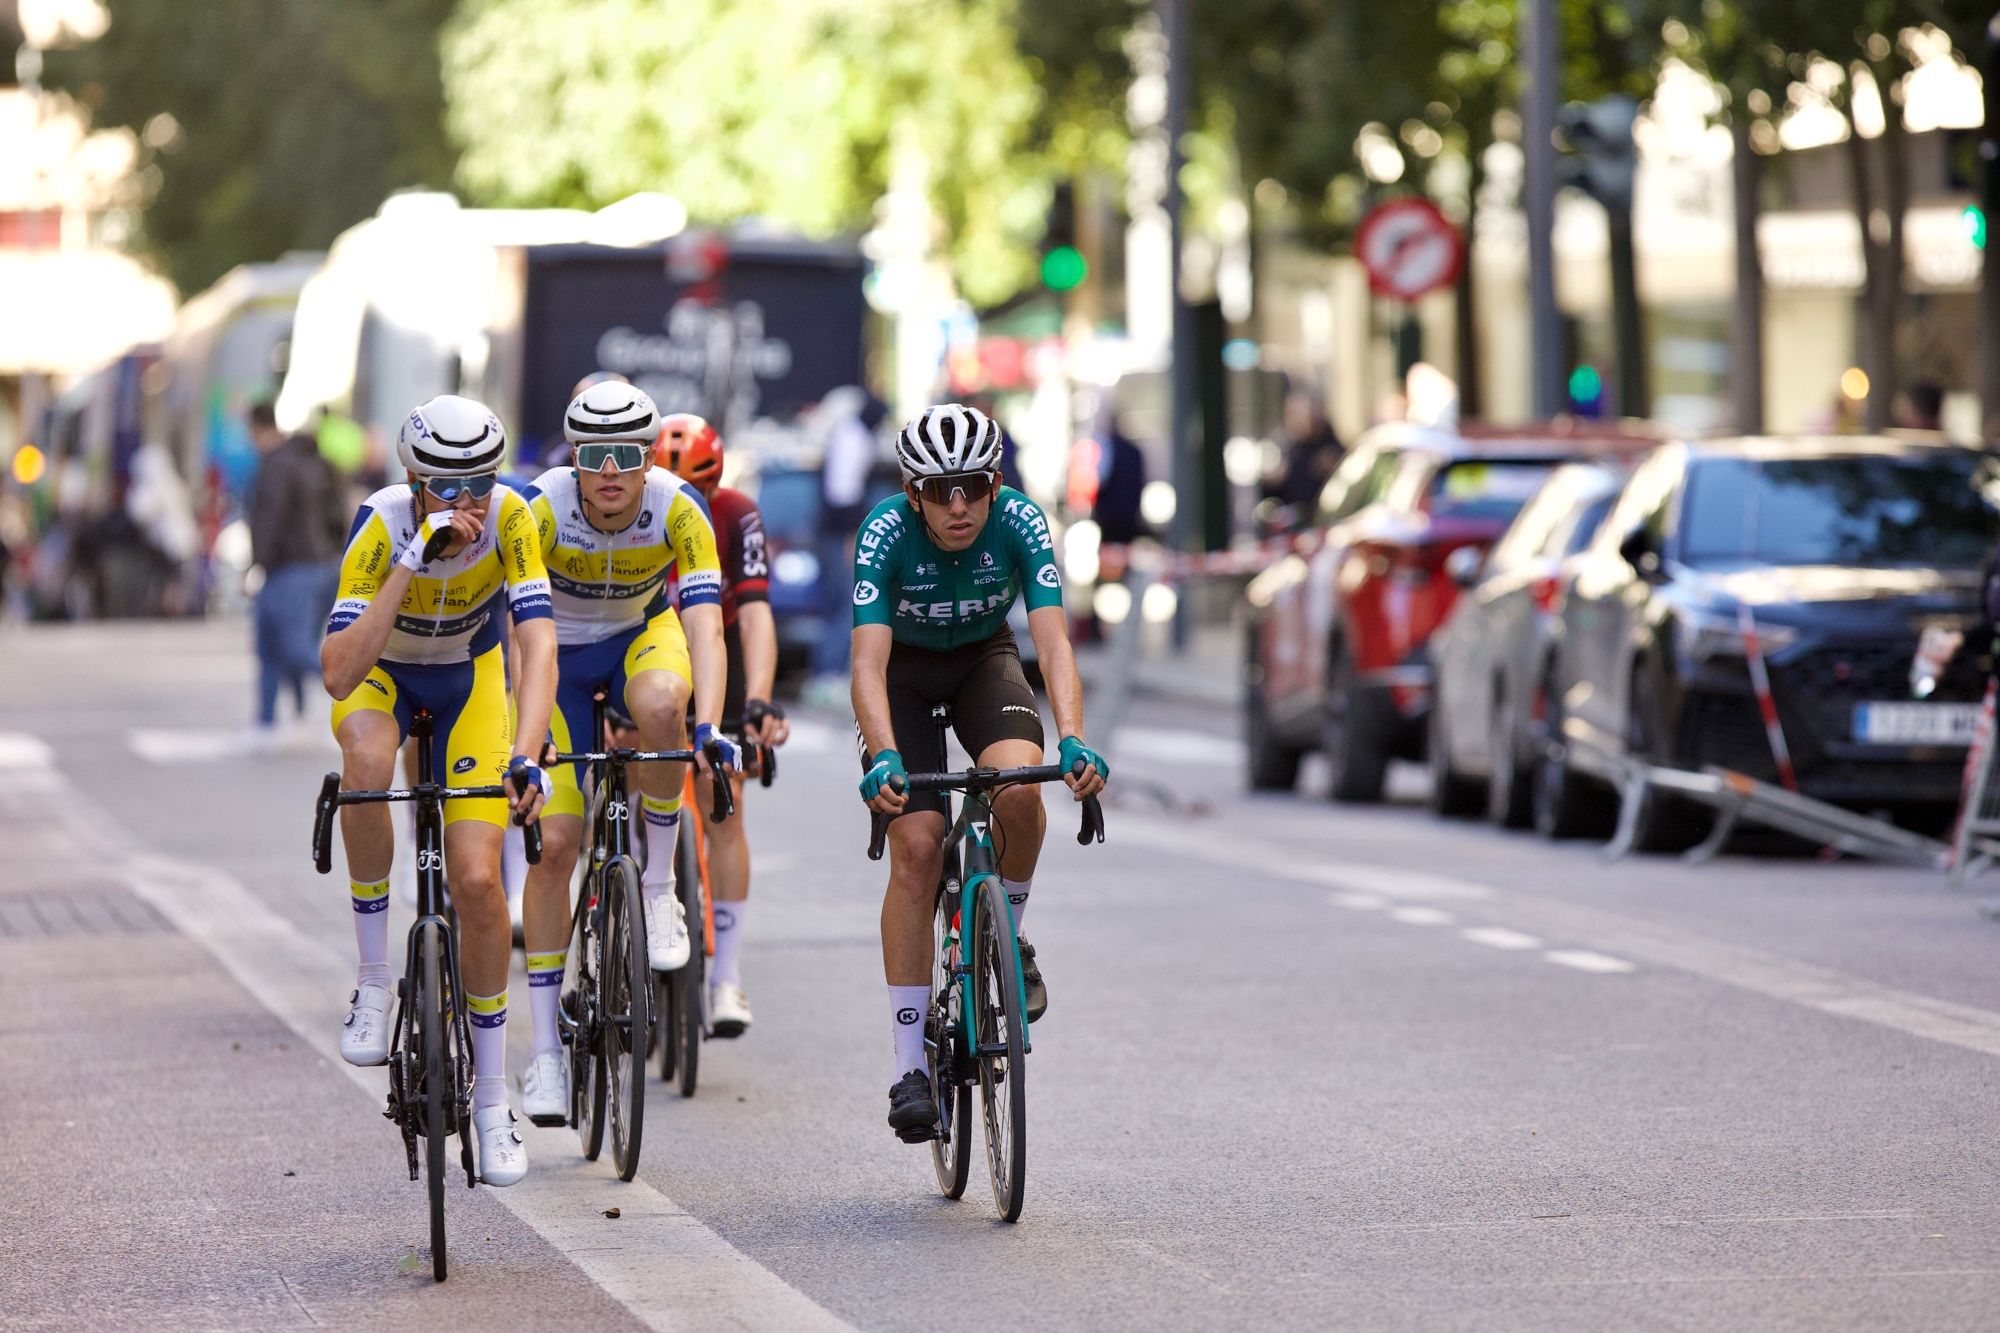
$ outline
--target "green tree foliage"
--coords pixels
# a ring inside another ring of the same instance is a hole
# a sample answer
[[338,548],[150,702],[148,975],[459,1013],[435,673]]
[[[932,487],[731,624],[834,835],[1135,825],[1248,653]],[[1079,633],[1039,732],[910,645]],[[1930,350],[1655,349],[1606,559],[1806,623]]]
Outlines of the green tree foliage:
[[479,203],[599,207],[638,190],[659,190],[681,199],[698,222],[721,223],[757,216],[821,236],[863,229],[888,185],[899,145],[921,148],[960,289],[979,304],[1003,299],[1031,278],[1031,247],[1049,197],[1048,171],[1028,142],[1043,99],[1032,72],[1015,48],[1005,0],[584,0],[469,0],[443,45],[449,127],[464,151],[459,180]]
[[102,37],[76,50],[51,53],[48,80],[88,105],[96,125],[130,127],[149,143],[148,194],[142,217],[143,242],[183,293],[200,291],[238,263],[272,259],[290,249],[321,249],[398,187],[448,185],[456,158],[442,128],[443,98],[435,42],[454,0],[106,0],[111,22]]

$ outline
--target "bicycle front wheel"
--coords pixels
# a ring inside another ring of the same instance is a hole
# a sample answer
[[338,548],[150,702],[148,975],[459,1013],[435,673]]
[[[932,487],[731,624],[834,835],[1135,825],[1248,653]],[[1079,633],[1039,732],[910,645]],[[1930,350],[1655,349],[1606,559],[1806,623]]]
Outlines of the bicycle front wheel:
[[446,1019],[443,1006],[444,943],[439,929],[423,929],[419,946],[419,996],[415,1012],[421,1029],[419,1048],[422,1054],[425,1166],[434,1280],[444,1282],[447,1272],[444,1190],[446,1167],[445,1145],[453,1101],[453,1080],[447,1064]]
[[576,993],[577,1024],[571,1045],[573,1118],[578,1130],[585,1159],[594,1161],[601,1155],[606,1121],[605,1024],[602,1007],[603,981],[607,968],[603,923],[603,876],[595,875],[585,881],[584,900],[577,914],[576,933],[571,955],[579,967]]
[[960,904],[956,896],[940,892],[935,913],[931,1009],[927,1017],[932,1093],[940,1115],[939,1135],[930,1144],[939,1189],[947,1198],[961,1199],[968,1181],[971,1156],[972,1112],[972,1085],[963,1075],[959,1059],[963,1033],[956,1022],[955,959],[961,946],[950,926]]
[[976,901],[974,998],[978,1044],[977,1059],[990,1178],[996,1207],[1005,1221],[1016,1222],[1022,1209],[1026,1176],[1025,1003],[1022,996],[1017,947],[1002,885],[996,876],[985,880]]
[[668,1036],[677,1046],[678,1091],[682,1097],[693,1097],[697,1087],[701,1044],[704,1036],[705,968],[704,889],[698,840],[701,833],[689,824],[700,819],[699,806],[691,804],[683,815],[676,886],[685,914],[691,944],[689,961],[668,979],[678,992],[675,1002],[675,1030]]
[[606,865],[599,884],[604,906],[603,972],[599,976],[600,1011],[604,1036],[603,1066],[614,1161],[621,1180],[631,1181],[638,1168],[645,1103],[645,1069],[651,978],[639,890],[639,869],[630,858],[620,857]]

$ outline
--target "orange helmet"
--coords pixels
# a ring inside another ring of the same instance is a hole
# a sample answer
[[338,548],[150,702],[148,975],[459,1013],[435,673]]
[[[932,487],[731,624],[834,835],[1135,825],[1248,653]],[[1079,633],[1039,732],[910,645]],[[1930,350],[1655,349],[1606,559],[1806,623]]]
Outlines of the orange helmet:
[[714,489],[720,480],[723,464],[724,445],[717,431],[702,417],[686,413],[675,413],[662,418],[653,453],[653,463],[686,480],[705,493]]

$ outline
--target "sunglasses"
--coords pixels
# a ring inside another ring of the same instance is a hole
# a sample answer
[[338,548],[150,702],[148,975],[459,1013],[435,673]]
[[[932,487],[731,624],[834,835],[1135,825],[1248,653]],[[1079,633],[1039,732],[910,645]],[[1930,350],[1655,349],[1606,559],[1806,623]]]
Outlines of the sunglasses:
[[955,495],[963,495],[968,504],[978,503],[991,495],[995,488],[995,479],[992,473],[980,472],[949,476],[930,476],[919,479],[913,485],[923,500],[942,506],[948,506]]
[[460,477],[439,477],[425,478],[423,484],[425,490],[436,499],[447,504],[454,503],[463,495],[475,500],[482,500],[488,497],[497,483],[497,474],[485,474],[476,476]]
[[574,452],[575,465],[580,470],[593,473],[601,470],[608,460],[619,473],[641,470],[648,466],[650,447],[644,443],[628,442],[577,443]]

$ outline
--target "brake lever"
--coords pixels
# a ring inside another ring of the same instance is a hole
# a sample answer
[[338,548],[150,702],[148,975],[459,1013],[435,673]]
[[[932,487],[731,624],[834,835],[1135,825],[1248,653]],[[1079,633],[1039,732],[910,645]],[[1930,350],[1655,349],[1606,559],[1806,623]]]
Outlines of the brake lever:
[[331,872],[331,831],[340,783],[340,774],[330,771],[324,777],[321,790],[316,803],[313,836],[313,857],[316,870],[323,875]]
[[734,812],[733,794],[727,772],[721,762],[721,752],[719,743],[711,741],[704,751],[709,760],[713,799],[712,803],[711,822],[717,824],[726,821]]

